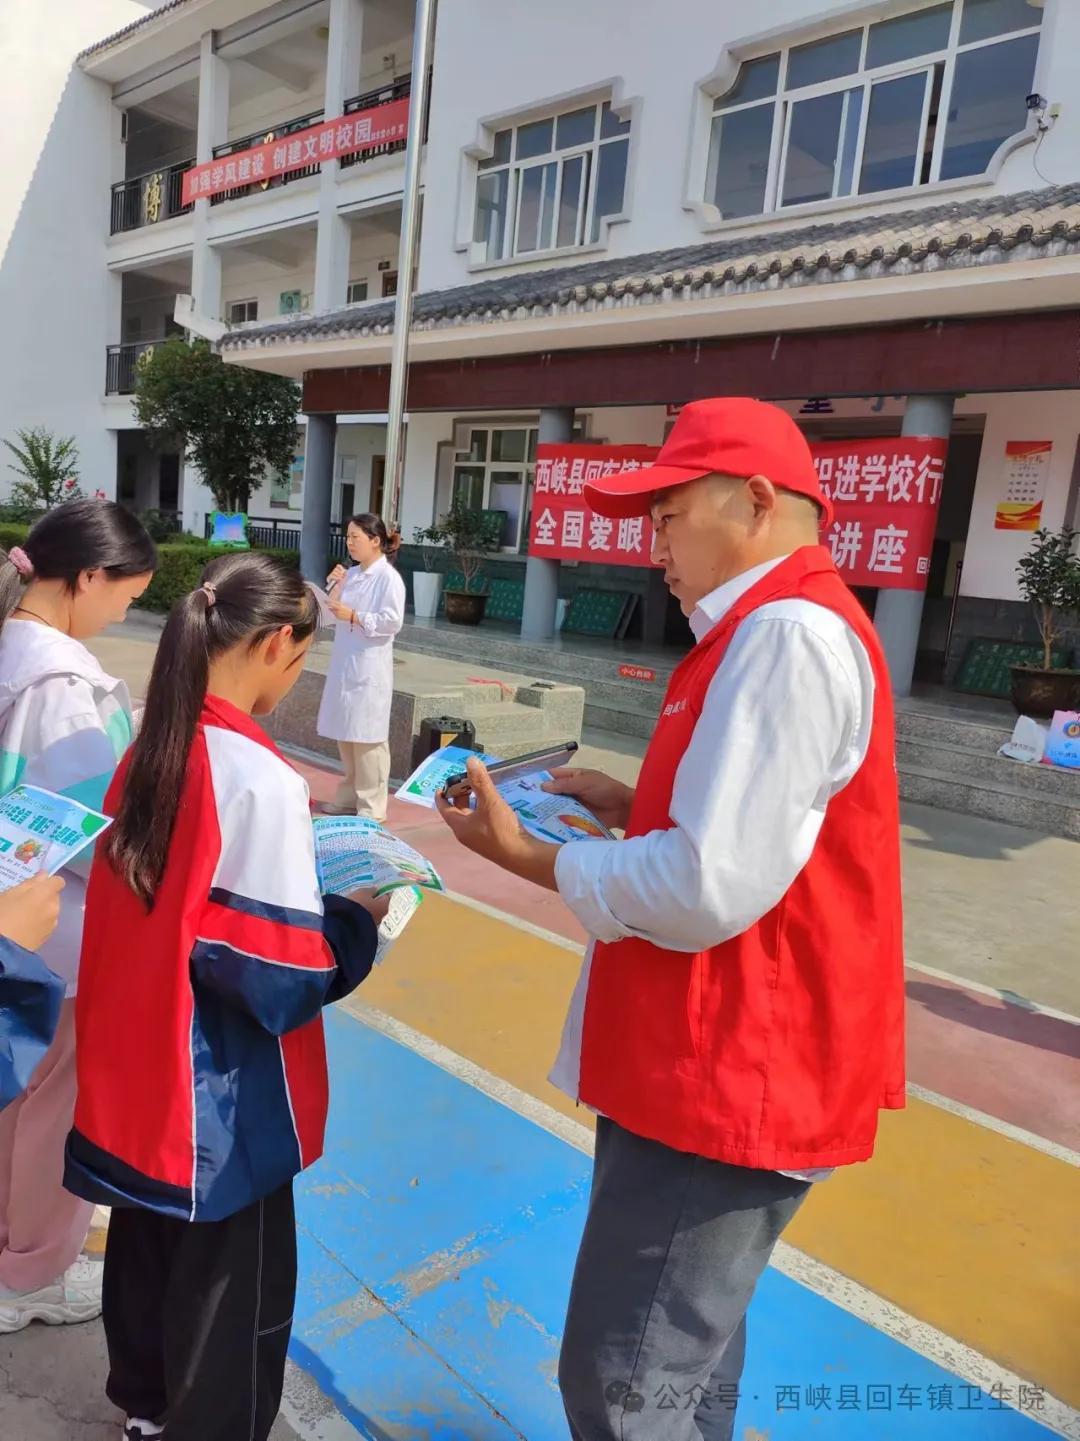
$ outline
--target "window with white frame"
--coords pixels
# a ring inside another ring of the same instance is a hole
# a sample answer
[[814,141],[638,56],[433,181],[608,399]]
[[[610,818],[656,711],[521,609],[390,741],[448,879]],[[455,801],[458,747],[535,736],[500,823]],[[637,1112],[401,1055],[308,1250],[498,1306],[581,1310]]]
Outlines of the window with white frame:
[[347,304],[361,303],[368,299],[368,281],[364,279],[351,281],[347,288]]
[[227,312],[227,320],[230,325],[237,325],[252,322],[258,320],[258,302],[255,298],[230,302]]
[[538,120],[499,130],[493,136],[493,155],[478,162],[472,253],[474,260],[488,262],[599,243],[604,221],[623,212],[628,161],[630,121],[617,118],[609,101],[570,109]]
[[744,60],[731,90],[715,100],[705,198],[729,219],[842,197],[891,191],[983,174],[999,146],[1026,126],[1026,96],[1032,89],[1042,21],[1042,0],[948,0],[912,8],[820,39]]
[[469,426],[467,448],[455,452],[451,495],[452,503],[462,502],[471,509],[501,512],[504,516],[500,545],[503,550],[519,551],[526,537],[535,467],[537,428],[525,426]]

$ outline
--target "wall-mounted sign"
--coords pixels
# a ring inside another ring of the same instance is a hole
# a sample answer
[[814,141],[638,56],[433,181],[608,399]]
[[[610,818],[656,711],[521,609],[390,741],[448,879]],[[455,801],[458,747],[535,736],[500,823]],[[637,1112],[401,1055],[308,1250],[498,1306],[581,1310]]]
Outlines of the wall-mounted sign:
[[1003,475],[1004,497],[996,506],[994,528],[1000,530],[1034,531],[1039,528],[1052,448],[1051,441],[1010,441],[1006,443]]
[[311,126],[193,167],[184,173],[182,187],[182,204],[249,185],[264,185],[273,179],[343,156],[362,152],[407,140],[409,101],[407,97]]

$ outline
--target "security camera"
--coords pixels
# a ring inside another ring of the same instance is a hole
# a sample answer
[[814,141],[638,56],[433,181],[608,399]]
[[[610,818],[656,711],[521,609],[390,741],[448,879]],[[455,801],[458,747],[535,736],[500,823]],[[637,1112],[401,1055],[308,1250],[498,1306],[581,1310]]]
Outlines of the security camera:
[[1027,109],[1034,112],[1044,112],[1048,107],[1049,102],[1041,95],[1037,93],[1032,93],[1027,95],[1025,101]]

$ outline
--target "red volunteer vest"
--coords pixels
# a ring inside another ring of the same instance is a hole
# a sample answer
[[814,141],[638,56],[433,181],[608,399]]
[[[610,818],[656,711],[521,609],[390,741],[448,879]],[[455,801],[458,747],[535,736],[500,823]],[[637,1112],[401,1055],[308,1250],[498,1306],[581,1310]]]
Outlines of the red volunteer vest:
[[583,1024],[580,1098],[626,1129],[679,1150],[747,1167],[787,1170],[831,1166],[870,1158],[880,1108],[899,1109],[905,1104],[903,955],[898,805],[892,699],[888,672],[875,632],[823,547],[807,547],[790,556],[750,589],[690,653],[672,675],[662,714],[642,765],[627,837],[672,827],[669,811],[676,772],[701,712],[706,692],[739,624],[759,606],[782,599],[803,598],[838,613],[860,639],[874,668],[875,700],[868,752],[857,774],[830,802],[811,858],[777,906],[741,935],[696,955],[670,951],[636,938],[595,946]]

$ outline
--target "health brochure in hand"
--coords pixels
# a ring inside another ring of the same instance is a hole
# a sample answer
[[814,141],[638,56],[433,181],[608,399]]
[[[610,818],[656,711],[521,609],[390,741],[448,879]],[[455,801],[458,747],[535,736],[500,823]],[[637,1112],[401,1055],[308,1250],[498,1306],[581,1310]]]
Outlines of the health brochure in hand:
[[62,869],[112,824],[109,818],[61,795],[29,785],[20,785],[0,799],[0,891],[4,891],[42,872],[53,875]]
[[357,890],[372,890],[379,896],[401,888],[416,887],[439,891],[444,890],[443,882],[434,867],[418,852],[372,820],[354,816],[317,818],[313,823],[317,874],[322,893],[345,894]]
[[396,793],[396,799],[434,809],[436,794],[443,789],[450,778],[464,772],[468,761],[474,758],[487,764],[496,761],[497,757],[458,746],[445,746],[427,757],[405,781]]
[[[518,817],[525,829],[541,840],[557,844],[584,839],[614,839],[612,832],[574,798],[548,794],[542,790],[542,785],[552,777],[548,770],[538,770],[496,786],[499,793]],[[426,758],[396,793],[397,799],[430,808],[434,807],[436,793],[443,788],[448,780],[464,771],[467,761],[474,758],[486,764],[492,763],[498,758],[484,753],[477,754],[460,747],[445,747]]]

